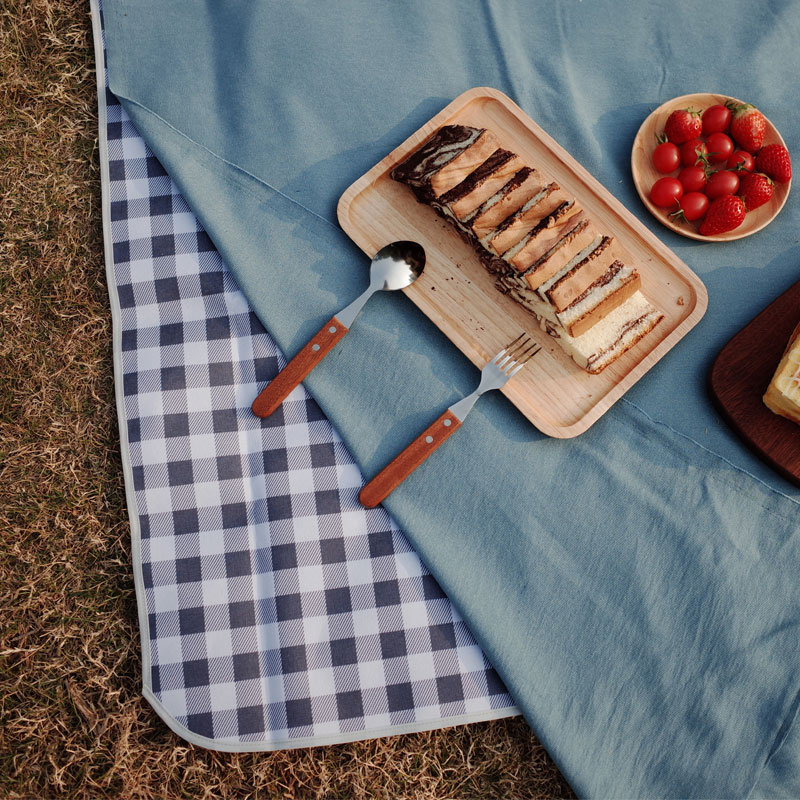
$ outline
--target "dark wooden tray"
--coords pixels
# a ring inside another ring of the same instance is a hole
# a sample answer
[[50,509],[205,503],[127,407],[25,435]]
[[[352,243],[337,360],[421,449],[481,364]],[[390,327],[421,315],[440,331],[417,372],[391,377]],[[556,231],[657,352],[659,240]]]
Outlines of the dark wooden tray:
[[763,404],[762,397],[782,356],[793,330],[800,320],[800,281],[776,299],[729,341],[716,358],[709,375],[709,391],[716,405],[726,420],[750,447],[763,459],[790,481],[800,486],[800,425],[773,413]]

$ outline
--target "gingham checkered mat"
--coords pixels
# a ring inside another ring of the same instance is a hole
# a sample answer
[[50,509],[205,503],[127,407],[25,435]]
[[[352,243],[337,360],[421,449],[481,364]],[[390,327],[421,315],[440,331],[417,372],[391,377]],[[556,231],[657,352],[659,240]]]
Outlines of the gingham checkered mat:
[[255,750],[343,741],[517,714],[511,699],[460,618],[384,509],[364,510],[356,499],[363,477],[334,429],[302,386],[270,418],[261,421],[249,411],[253,398],[286,362],[257,319],[212,244],[165,171],[140,138],[116,99],[106,90],[100,92],[101,138],[105,137],[104,198],[110,295],[115,318],[115,351],[121,426],[143,644],[144,694],[172,728],[191,741],[217,748]]

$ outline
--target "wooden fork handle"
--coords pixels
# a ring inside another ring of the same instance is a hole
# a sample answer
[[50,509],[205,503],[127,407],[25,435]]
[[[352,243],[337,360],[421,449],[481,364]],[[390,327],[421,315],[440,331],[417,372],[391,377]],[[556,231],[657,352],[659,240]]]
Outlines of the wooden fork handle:
[[334,315],[320,330],[294,357],[257,397],[251,406],[255,416],[266,417],[273,413],[287,397],[324,358],[347,332],[348,328],[341,323]]
[[359,494],[359,499],[362,505],[368,508],[372,508],[381,502],[460,427],[461,421],[448,409],[380,472],[364,486]]

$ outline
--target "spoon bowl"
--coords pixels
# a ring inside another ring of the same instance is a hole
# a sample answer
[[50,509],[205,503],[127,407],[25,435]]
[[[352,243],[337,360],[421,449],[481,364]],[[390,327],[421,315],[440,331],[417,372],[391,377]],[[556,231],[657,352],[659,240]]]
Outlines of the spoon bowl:
[[291,392],[322,360],[348,331],[360,311],[372,295],[377,291],[402,289],[410,285],[422,274],[426,259],[424,248],[415,241],[397,241],[384,246],[373,257],[370,267],[370,283],[368,289],[341,311],[333,316],[260,393],[251,406],[255,416],[265,417],[274,412]]
[[396,290],[405,288],[413,283],[422,273],[425,267],[426,259],[424,248],[417,242],[403,240],[390,243],[379,250],[372,259],[370,270],[370,286],[375,282],[380,284],[380,290]]

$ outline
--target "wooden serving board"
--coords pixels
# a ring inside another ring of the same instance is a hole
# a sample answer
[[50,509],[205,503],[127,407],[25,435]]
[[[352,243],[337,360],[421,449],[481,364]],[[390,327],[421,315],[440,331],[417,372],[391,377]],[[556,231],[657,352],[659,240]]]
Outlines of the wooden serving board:
[[763,404],[762,397],[777,367],[794,329],[800,319],[800,281],[780,296],[731,339],[718,355],[709,374],[709,387],[712,398],[726,420],[752,449],[786,478],[800,486],[800,425],[772,412]]
[[[505,345],[525,330],[543,346],[543,351],[501,390],[538,429],[552,437],[569,438],[584,432],[593,423],[700,320],[707,306],[707,291],[697,276],[594,178],[504,94],[491,88],[473,88],[458,97],[346,190],[338,203],[338,217],[343,230],[371,257],[387,242],[412,239],[424,245],[427,260],[423,275],[404,292],[479,369]],[[569,195],[576,197],[601,230],[618,238],[637,260],[644,295],[666,316],[642,341],[598,375],[590,375],[577,366],[540,327],[536,318],[511,298],[497,291],[493,277],[484,269],[473,249],[431,208],[418,202],[409,188],[392,180],[388,172],[440,127],[450,123],[491,129],[504,147],[518,154],[524,162],[556,180]]]

